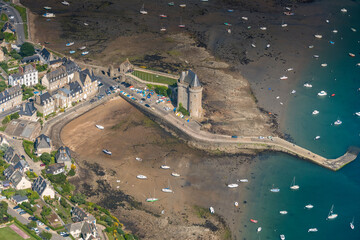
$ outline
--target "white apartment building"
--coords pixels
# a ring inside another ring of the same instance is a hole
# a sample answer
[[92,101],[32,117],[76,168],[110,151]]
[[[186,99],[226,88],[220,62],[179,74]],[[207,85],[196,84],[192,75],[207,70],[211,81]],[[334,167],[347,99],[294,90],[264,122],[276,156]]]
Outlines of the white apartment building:
[[30,65],[20,66],[19,67],[19,73],[13,74],[9,76],[9,85],[13,86],[17,85],[22,86],[22,85],[31,86],[36,85],[38,82],[38,72],[36,69],[35,65],[34,65],[28,64]]

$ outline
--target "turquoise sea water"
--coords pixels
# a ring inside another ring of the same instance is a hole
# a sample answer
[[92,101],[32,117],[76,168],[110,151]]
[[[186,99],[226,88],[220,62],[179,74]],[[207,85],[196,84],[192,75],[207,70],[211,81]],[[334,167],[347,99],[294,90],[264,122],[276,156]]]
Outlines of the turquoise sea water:
[[[251,192],[247,203],[241,207],[247,208],[245,220],[241,223],[242,239],[280,239],[279,234],[285,234],[286,238],[298,240],[311,239],[325,240],[360,239],[360,157],[336,173],[309,162],[284,154],[263,154],[254,167],[255,178],[248,184]],[[349,146],[360,146],[360,117],[353,114],[360,111],[360,68],[355,65],[360,62],[360,3],[355,1],[332,1],[327,1],[335,6],[337,10],[329,14],[330,23],[320,33],[324,38],[320,40],[313,39],[314,49],[305,49],[313,54],[321,55],[319,59],[309,59],[309,63],[302,73],[298,85],[294,88],[297,92],[290,102],[286,113],[288,117],[282,127],[285,132],[290,134],[296,143],[328,158],[336,158],[345,153]],[[326,218],[332,204],[335,204],[335,212],[340,215],[334,220],[328,221]],[[294,175],[301,189],[297,191],[291,191],[289,187]],[[269,190],[273,184],[282,190],[278,193],[271,193]],[[341,3],[347,7],[348,13],[343,15],[340,11]],[[317,93],[324,89],[329,95],[325,97],[318,97]],[[307,229],[317,227],[319,232],[308,234]],[[355,230],[351,230],[349,224],[355,216]],[[305,210],[304,206],[310,203],[315,207],[311,210]],[[314,87],[310,88],[302,87],[305,82],[311,83]],[[334,127],[333,123],[339,119],[344,124]],[[258,219],[258,224],[250,223],[249,218]],[[316,109],[321,112],[314,117],[311,113]],[[287,215],[278,214],[280,210],[288,211]],[[263,229],[259,234],[255,231],[260,225]],[[322,136],[320,140],[313,140],[316,135]],[[328,67],[322,68],[320,63],[327,63]],[[330,32],[335,28],[339,30],[337,34]],[[348,56],[349,52],[356,54],[354,58]],[[357,32],[352,32],[351,27],[356,28]],[[334,46],[328,41],[335,41]]]

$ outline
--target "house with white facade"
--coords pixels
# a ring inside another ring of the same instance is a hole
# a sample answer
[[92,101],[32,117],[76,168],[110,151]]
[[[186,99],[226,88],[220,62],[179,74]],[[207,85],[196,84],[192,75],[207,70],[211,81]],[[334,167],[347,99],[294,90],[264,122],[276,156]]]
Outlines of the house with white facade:
[[51,198],[55,198],[55,192],[52,188],[49,182],[41,176],[40,176],[33,182],[32,186],[32,190],[37,192],[42,199],[44,196],[48,196]]
[[22,86],[22,85],[31,86],[36,85],[38,82],[38,72],[36,69],[36,68],[35,64],[30,64],[23,66],[19,66],[19,73],[13,74],[9,76],[9,80],[8,81],[9,85],[13,86],[17,85]]

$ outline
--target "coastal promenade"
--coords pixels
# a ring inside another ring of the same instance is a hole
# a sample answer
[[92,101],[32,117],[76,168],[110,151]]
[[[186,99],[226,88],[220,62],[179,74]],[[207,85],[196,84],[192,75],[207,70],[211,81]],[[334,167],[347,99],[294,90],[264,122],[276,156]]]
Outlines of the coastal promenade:
[[[341,157],[334,159],[328,159],[290,142],[278,137],[240,136],[234,136],[215,134],[201,130],[200,125],[193,121],[188,122],[176,116],[171,112],[163,110],[164,105],[160,105],[148,102],[151,108],[146,107],[138,102],[121,94],[120,96],[143,112],[161,125],[186,141],[191,145],[197,148],[206,150],[221,151],[231,153],[238,153],[247,150],[263,151],[264,150],[284,152],[312,162],[334,171],[338,170],[347,164],[355,160],[359,152],[358,148],[352,148]],[[130,90],[126,89],[125,92],[132,94]]]

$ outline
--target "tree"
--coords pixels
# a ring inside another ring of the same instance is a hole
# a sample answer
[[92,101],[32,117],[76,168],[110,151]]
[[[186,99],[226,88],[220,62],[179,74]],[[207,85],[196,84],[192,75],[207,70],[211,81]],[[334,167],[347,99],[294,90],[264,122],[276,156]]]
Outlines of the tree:
[[84,194],[78,193],[74,195],[73,195],[71,199],[71,201],[80,205],[80,204],[84,204],[85,202],[86,196]]
[[48,232],[44,231],[40,233],[40,236],[43,238],[41,239],[50,240],[52,238],[52,234]]
[[46,206],[43,206],[41,213],[41,216],[45,218],[47,216],[51,214],[51,208]]
[[32,56],[35,52],[34,46],[30,43],[26,42],[23,44],[22,45],[20,49],[20,52],[21,56],[25,57],[30,56]]
[[71,169],[75,170],[76,168],[77,167],[73,164],[71,164]]
[[60,203],[64,208],[68,208],[70,206],[65,198],[61,197],[60,202]]
[[27,227],[30,229],[35,228],[37,225],[36,221],[31,221],[31,222],[27,224]]
[[2,47],[2,52],[3,50],[4,54],[8,54],[9,53],[6,47]]
[[51,156],[50,154],[45,152],[46,153],[42,153],[41,157],[40,155],[40,159],[45,165],[49,165],[51,161]]
[[11,120],[16,119],[18,119],[20,117],[18,112],[11,114],[10,117]]
[[73,169],[71,169],[68,173],[69,176],[74,176],[75,174],[75,170]]

